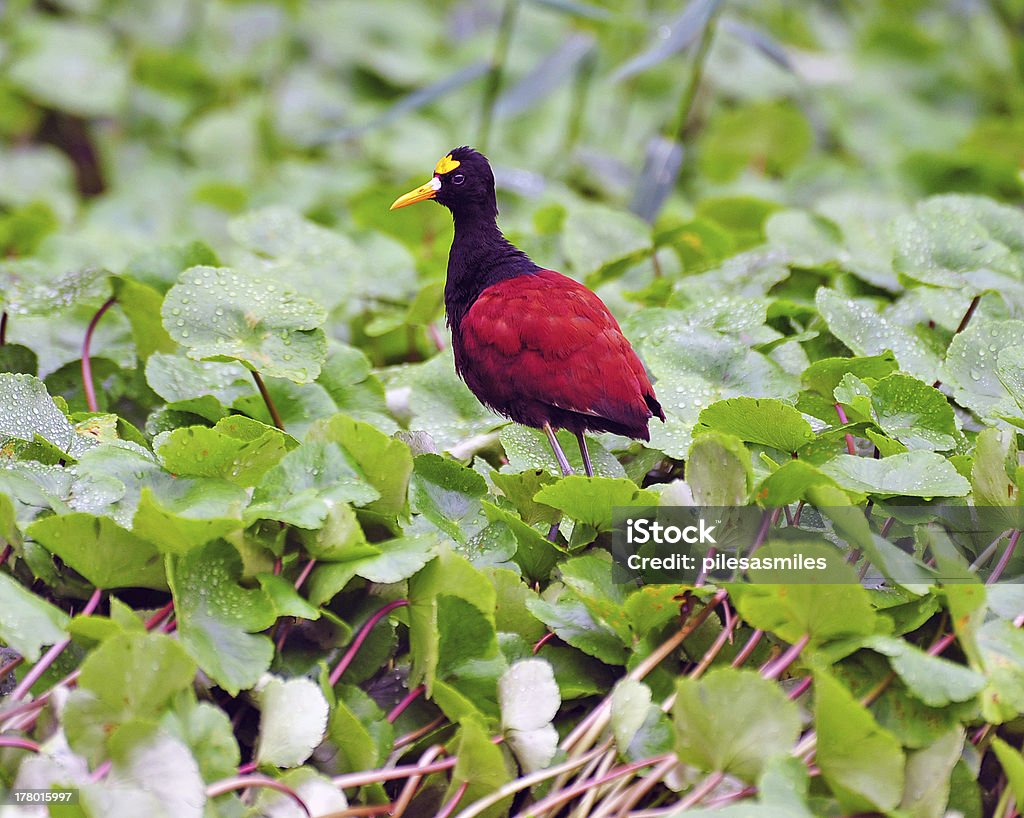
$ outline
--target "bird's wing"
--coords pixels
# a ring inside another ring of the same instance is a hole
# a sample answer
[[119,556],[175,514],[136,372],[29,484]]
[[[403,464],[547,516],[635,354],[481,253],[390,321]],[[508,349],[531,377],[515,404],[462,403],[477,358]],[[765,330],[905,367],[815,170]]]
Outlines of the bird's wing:
[[461,321],[463,373],[472,388],[483,383],[492,405],[519,400],[536,400],[565,410],[630,424],[645,422],[652,414],[647,397],[654,401],[654,393],[645,369],[609,311],[597,295],[574,280],[553,271],[546,271],[505,280],[485,289]]

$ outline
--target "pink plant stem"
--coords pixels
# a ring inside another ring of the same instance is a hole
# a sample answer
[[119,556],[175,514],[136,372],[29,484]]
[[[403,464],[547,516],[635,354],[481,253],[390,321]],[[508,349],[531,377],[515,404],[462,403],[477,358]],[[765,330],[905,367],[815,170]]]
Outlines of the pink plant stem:
[[535,643],[532,649],[532,653],[536,655],[544,646],[549,641],[555,636],[555,632],[548,632]]
[[[24,697],[33,686],[71,642],[70,636],[52,646],[40,660],[26,675],[10,695],[10,701],[16,701]],[[82,612],[83,616],[91,615],[99,604],[102,594],[102,589],[96,588]]]
[[792,645],[780,656],[772,662],[766,663],[761,669],[761,675],[767,679],[777,679],[799,656],[801,652],[809,642],[809,635],[804,635],[797,642]]
[[89,324],[82,344],[81,367],[83,383],[87,407],[90,412],[98,412],[98,408],[91,368],[90,349],[92,337],[97,325],[104,314],[117,300],[112,296],[106,300],[93,317]]
[[788,693],[788,698],[791,700],[796,700],[806,692],[810,687],[813,681],[813,676],[806,676]]
[[312,815],[307,805],[294,789],[282,782],[266,776],[257,775],[240,776],[222,780],[210,785],[207,789],[207,797],[212,799],[232,791],[248,789],[252,787],[259,787],[272,789],[284,793],[293,799],[308,817]]
[[317,562],[316,558],[311,558],[305,565],[294,583],[295,590],[299,590],[304,583],[315,566]]
[[10,555],[13,551],[13,547],[10,544],[6,544],[2,552],[0,552],[0,567],[4,564]]
[[[845,437],[848,453],[851,455],[856,455],[857,453],[853,436],[849,433],[845,433]],[[849,422],[845,411],[840,403],[836,403],[834,406],[841,423],[845,425]]]
[[410,690],[407,694],[388,714],[386,718],[389,723],[393,723],[418,697],[424,693],[426,689],[425,685],[420,685]]
[[368,619],[344,655],[330,675],[329,682],[332,686],[336,684],[344,672],[353,660],[356,654],[374,626],[392,611],[409,604],[407,599],[400,599],[387,604]]
[[1011,535],[1008,543],[998,563],[990,575],[986,580],[986,585],[991,585],[998,581],[1011,559],[1021,535],[1021,529],[1014,529]]
[[146,622],[144,627],[147,631],[151,631],[158,625],[173,611],[174,605],[173,600],[172,600],[152,615]]
[[40,753],[40,746],[35,742],[28,739],[15,736],[0,736],[0,747],[7,747],[26,750],[35,753]]

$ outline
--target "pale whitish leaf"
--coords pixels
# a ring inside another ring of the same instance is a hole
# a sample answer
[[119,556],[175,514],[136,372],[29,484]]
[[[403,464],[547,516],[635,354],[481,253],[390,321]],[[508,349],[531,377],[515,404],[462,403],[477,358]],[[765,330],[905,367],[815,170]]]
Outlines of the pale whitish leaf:
[[257,696],[261,713],[260,730],[256,754],[258,762],[280,767],[296,767],[305,762],[322,740],[327,726],[328,704],[319,686],[307,679],[282,679],[266,673],[260,682]]
[[201,818],[206,801],[205,787],[197,763],[188,749],[181,741],[166,734],[155,732],[140,722],[123,728],[115,734],[111,741],[114,762],[109,774],[100,787],[92,788],[82,794],[82,799],[93,808],[87,812],[116,818],[144,815],[162,818]]
[[[343,791],[334,786],[330,779],[307,766],[288,771],[278,779],[293,789],[314,816],[323,816],[343,811],[349,806]],[[269,789],[262,789],[255,805],[260,818],[306,818],[306,813],[289,794]]]
[[611,703],[611,724],[616,740],[616,745],[623,749],[628,748],[647,718],[649,708],[652,701],[652,692],[647,685],[635,680],[625,678],[618,683],[613,692]]
[[551,723],[537,729],[527,731],[511,730],[507,736],[506,740],[520,764],[523,773],[530,773],[547,767],[555,757],[559,738],[557,730]]
[[498,694],[503,727],[510,730],[529,731],[539,729],[553,720],[561,703],[559,691],[550,662],[540,659],[526,659],[514,663],[498,680]]

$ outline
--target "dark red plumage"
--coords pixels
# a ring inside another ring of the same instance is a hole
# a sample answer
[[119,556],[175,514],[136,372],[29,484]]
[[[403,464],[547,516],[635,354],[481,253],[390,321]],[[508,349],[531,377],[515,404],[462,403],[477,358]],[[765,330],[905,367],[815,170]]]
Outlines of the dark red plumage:
[[598,296],[578,282],[551,270],[545,270],[500,281],[484,289],[460,322],[461,343],[455,345],[456,367],[475,395],[488,406],[522,424],[539,428],[546,422],[573,432],[602,431],[649,440],[648,421],[653,416],[664,417],[644,368],[613,317]]
[[649,441],[648,423],[651,417],[665,418],[643,365],[601,299],[583,285],[556,272],[540,268],[506,240],[496,225],[497,211],[492,170],[484,156],[466,147],[455,150],[439,162],[432,181],[396,200],[392,209],[432,198],[452,210],[456,230],[449,258],[445,300],[457,371],[477,397],[492,409],[522,424],[545,429],[564,473],[571,471],[551,429],[571,430],[578,438],[588,475],[591,469],[583,433],[587,431],[610,432]]

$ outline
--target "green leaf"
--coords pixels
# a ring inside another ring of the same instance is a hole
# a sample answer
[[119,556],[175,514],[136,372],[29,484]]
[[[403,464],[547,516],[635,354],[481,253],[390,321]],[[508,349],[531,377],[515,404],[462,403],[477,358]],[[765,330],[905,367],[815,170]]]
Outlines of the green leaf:
[[952,449],[959,434],[952,406],[941,392],[915,378],[898,373],[886,376],[871,388],[871,403],[880,426],[889,436],[898,440],[909,448],[942,451]]
[[328,704],[319,686],[309,679],[284,679],[268,674],[260,682],[256,694],[260,715],[260,728],[255,754],[258,763],[281,767],[295,767],[304,763],[324,738],[328,720]]
[[992,747],[1007,778],[1008,783],[1018,804],[1024,802],[1024,757],[1010,745],[998,737],[992,737]]
[[241,486],[254,486],[265,473],[283,458],[288,448],[285,436],[278,430],[240,416],[233,416],[220,421],[215,427],[195,426],[178,428],[154,441],[155,448],[165,468],[174,474],[221,478]]
[[577,277],[581,279],[599,273],[611,264],[631,258],[650,250],[652,246],[651,231],[649,225],[641,219],[621,210],[600,205],[586,204],[569,208],[562,234],[563,251]]
[[837,487],[836,481],[816,467],[801,460],[792,460],[785,463],[765,478],[756,492],[757,501],[769,508],[777,508],[802,500],[808,499],[808,492],[817,487]]
[[753,475],[750,452],[738,437],[710,431],[696,438],[690,448],[687,460],[687,480],[697,504],[715,506],[743,505],[750,491]]
[[964,730],[956,729],[947,732],[925,748],[907,754],[904,791],[899,808],[915,818],[929,818],[946,814],[951,788],[951,774],[962,753],[964,742]]
[[1018,280],[1024,277],[1024,215],[1016,209],[980,196],[946,195],[933,197],[918,204],[913,213],[897,218],[892,227],[896,248],[894,263],[897,271],[917,281],[934,286],[955,288],[971,295],[995,284],[994,274]]
[[411,415],[408,425],[409,431],[426,431],[436,443],[439,450],[449,450],[465,439],[488,432],[508,422],[484,407],[455,372],[453,358],[449,353],[444,352],[423,363],[404,367],[393,375],[387,383],[389,389],[396,387],[408,387],[408,408]]
[[354,685],[339,685],[336,689],[337,701],[332,709],[327,734],[338,749],[338,763],[341,772],[368,770],[378,767],[391,752],[394,732],[384,713],[366,693]]
[[1013,476],[1017,470],[1017,435],[1009,430],[983,429],[974,440],[974,460],[971,465],[971,487],[975,503],[980,506],[1012,506],[1016,504],[1019,490]]
[[490,478],[503,495],[515,506],[522,520],[530,526],[539,523],[554,524],[559,518],[558,512],[550,506],[535,501],[535,496],[540,489],[555,482],[555,478],[546,470],[538,468],[515,473],[491,472]]
[[463,545],[486,527],[487,523],[480,500],[486,494],[487,488],[484,480],[477,472],[454,461],[434,454],[425,454],[415,457],[414,473],[410,485],[410,502],[413,512],[420,515],[453,540]]
[[155,352],[173,353],[177,345],[164,328],[159,318],[163,297],[159,291],[151,287],[124,276],[114,276],[112,280],[114,295],[120,308],[129,320],[138,356],[144,360]]
[[[438,623],[441,596],[448,596],[451,610],[451,599],[460,599],[468,605],[463,609],[471,614],[475,608],[475,619],[496,634],[494,615],[496,597],[494,589],[487,579],[465,559],[446,548],[442,548],[436,557],[414,576],[409,583],[409,604],[410,640],[414,665],[409,684],[416,684],[425,679],[429,687],[438,671],[441,652],[440,640],[449,636],[441,633]],[[490,654],[489,644],[475,644],[462,637],[458,643],[452,642],[447,645],[450,654],[445,659],[449,664],[461,661],[457,648],[463,646],[468,656]]]
[[589,478],[578,475],[571,475],[540,489],[534,497],[536,501],[561,510],[571,518],[590,526],[598,531],[606,531],[612,528],[612,507],[633,506],[649,507],[658,505],[658,495],[650,491],[639,489],[631,480],[624,478],[617,479],[597,477]]
[[609,665],[624,665],[630,655],[618,635],[610,626],[597,620],[585,604],[572,593],[563,592],[554,602],[540,597],[527,599],[527,608],[563,641]]
[[205,796],[205,786],[193,757],[184,743],[161,732],[146,722],[132,722],[117,731],[110,740],[111,769],[101,785],[95,785],[81,794],[90,814],[109,816],[113,818],[139,813],[155,816],[179,816],[183,818],[200,818]]
[[415,279],[415,262],[407,249],[389,237],[374,233],[355,241],[351,236],[323,227],[284,207],[272,206],[244,214],[230,223],[229,229],[233,237],[252,252],[249,261],[253,269],[275,280],[291,282],[294,288],[332,309],[349,304],[357,308],[364,298],[393,298],[413,292]]
[[33,376],[21,374],[0,373],[0,444],[11,438],[31,443],[39,437],[56,448],[59,453],[65,453],[75,459],[97,443],[96,439],[79,433],[49,395],[43,382]]
[[157,394],[177,409],[194,413],[211,421],[219,421],[226,413],[225,406],[231,406],[236,399],[254,393],[255,386],[251,378],[240,364],[211,361],[194,361],[184,357],[156,352],[147,360],[145,371],[148,384]]
[[[499,438],[508,459],[508,469],[514,472],[521,472],[528,469],[543,469],[548,475],[561,476],[559,466],[544,432],[517,424],[509,424],[500,429]],[[587,441],[595,476],[614,478],[626,476],[625,470],[617,459],[596,439],[588,437]],[[567,431],[560,430],[556,434],[562,449],[577,475],[585,472],[575,435]]]
[[985,677],[969,668],[939,657],[930,655],[901,639],[876,634],[867,641],[866,646],[889,657],[893,668],[913,694],[931,707],[940,707],[955,702],[965,701],[977,695],[985,686]]
[[730,668],[716,668],[698,681],[684,677],[678,681],[672,713],[676,734],[676,751],[681,762],[695,765],[704,770],[731,774],[749,782],[754,781],[770,759],[789,753],[800,731],[800,716],[797,708],[775,684],[755,672]]
[[830,289],[820,288],[816,295],[816,304],[830,331],[858,356],[874,356],[892,352],[903,370],[927,383],[937,381],[939,373],[939,360],[935,353],[909,330],[880,312],[876,301],[870,299],[852,298]]
[[886,497],[895,496],[922,497],[962,497],[970,492],[970,483],[961,476],[947,459],[937,453],[917,450],[893,455],[880,459],[844,455],[840,455],[822,466],[822,471],[834,479],[842,488]]
[[744,169],[752,166],[760,169],[763,174],[781,176],[793,168],[812,147],[814,138],[809,122],[798,106],[787,100],[781,101],[751,102],[723,109],[711,120],[702,136],[699,160],[701,169],[713,180],[722,182],[731,180]]
[[109,589],[127,587],[139,587],[164,590],[167,586],[162,556],[152,544],[120,526],[112,519],[81,512],[40,518],[27,529],[27,534],[98,588]]
[[163,496],[162,503],[148,486],[143,487],[132,525],[133,532],[152,543],[164,554],[181,554],[243,527],[241,514],[248,499],[243,489],[226,482],[211,480],[197,480],[193,490],[174,496]]
[[263,476],[253,495],[253,500],[245,515],[247,520],[272,519],[309,529],[319,528],[335,503],[348,502],[363,505],[378,499],[381,495],[370,483],[352,456],[335,443],[310,441],[291,451]]
[[81,667],[79,685],[120,715],[122,721],[135,717],[151,718],[163,712],[179,692],[191,688],[196,671],[196,664],[177,641],[163,634],[134,632],[117,634],[105,640],[87,656]]
[[[755,398],[774,398],[785,400],[794,397],[797,391],[797,379],[768,357],[751,349],[741,340],[698,326],[685,326],[685,313],[667,310],[675,316],[666,327],[640,341],[640,350],[657,383],[656,389],[666,414],[666,423],[651,423],[651,446],[680,459],[685,458],[693,437],[693,430],[702,410],[721,399],[743,395]],[[630,321],[639,323],[650,310],[634,314]]]
[[810,425],[800,412],[793,407],[777,400],[740,397],[714,403],[700,413],[698,433],[708,428],[737,437],[746,442],[767,446],[792,453],[815,437]]
[[[1004,415],[1019,416],[1021,409],[1001,378],[997,367],[1000,354],[1008,348],[1018,345],[1024,334],[1024,321],[1015,320],[995,321],[971,321],[965,330],[954,336],[946,353],[944,379],[953,389],[956,402],[970,409],[983,418],[994,420]],[[1004,378],[1010,372],[1004,367]],[[1005,360],[1008,368],[1012,359]]]
[[43,646],[57,643],[65,638],[69,619],[65,613],[42,598],[32,593],[7,574],[0,572],[0,606],[5,614],[0,619],[0,641],[16,651],[29,662],[37,662]]
[[120,113],[128,97],[129,64],[118,48],[113,34],[104,28],[79,22],[60,22],[43,18],[45,23],[28,20],[21,34],[28,45],[8,69],[9,80],[38,103],[85,117],[111,116]]
[[879,380],[899,369],[892,351],[885,350],[882,354],[865,357],[841,358],[827,358],[816,361],[806,368],[801,376],[802,384],[808,389],[831,400],[835,389],[843,379],[845,374],[850,373],[862,380],[868,378]]
[[38,372],[38,357],[34,351],[28,347],[20,344],[7,343],[0,347],[0,373],[17,373],[35,376]]
[[815,726],[818,735],[817,761],[825,781],[836,796],[843,811],[849,813],[891,810],[901,801],[904,784],[904,755],[896,738],[878,726],[874,718],[839,681],[826,671],[820,670],[814,673],[815,701],[814,710]]
[[[826,545],[801,540],[797,549],[809,558],[826,557],[829,563],[828,573],[821,577],[812,584],[773,585],[757,583],[731,587],[735,603],[744,620],[754,627],[770,632],[791,643],[809,635],[811,648],[832,641],[867,636],[875,630],[875,615],[867,592],[862,588],[852,567],[836,561],[837,551]],[[758,557],[785,553],[770,542],[756,552]]]
[[176,285],[166,294],[162,308],[163,324],[173,339],[187,348],[189,357],[195,360],[240,361],[265,376],[287,378],[298,383],[308,383],[317,379],[326,353],[326,339],[320,327],[327,317],[324,309],[313,301],[281,287],[277,281],[240,273],[228,268],[197,266],[185,271]]
[[169,579],[183,645],[204,671],[231,695],[254,686],[270,664],[274,648],[269,638],[258,633],[274,623],[275,611],[271,599],[263,590],[246,590],[237,584],[242,570],[242,560],[234,547],[223,541],[214,541],[183,556],[167,558]]
[[[513,779],[500,748],[491,741],[490,733],[477,718],[467,718],[460,722],[458,734],[451,751],[458,759],[452,771],[452,778],[445,796],[445,801],[452,798],[465,785],[464,796],[466,804],[470,804],[480,798],[490,795]],[[479,814],[485,818],[498,818],[507,814],[512,797],[510,796]]]
[[380,497],[367,505],[367,509],[394,518],[405,511],[410,476],[413,470],[413,457],[407,444],[383,433],[369,424],[343,415],[336,415],[328,419],[316,422],[307,435],[307,441],[332,441],[343,447],[346,452],[352,456]]

